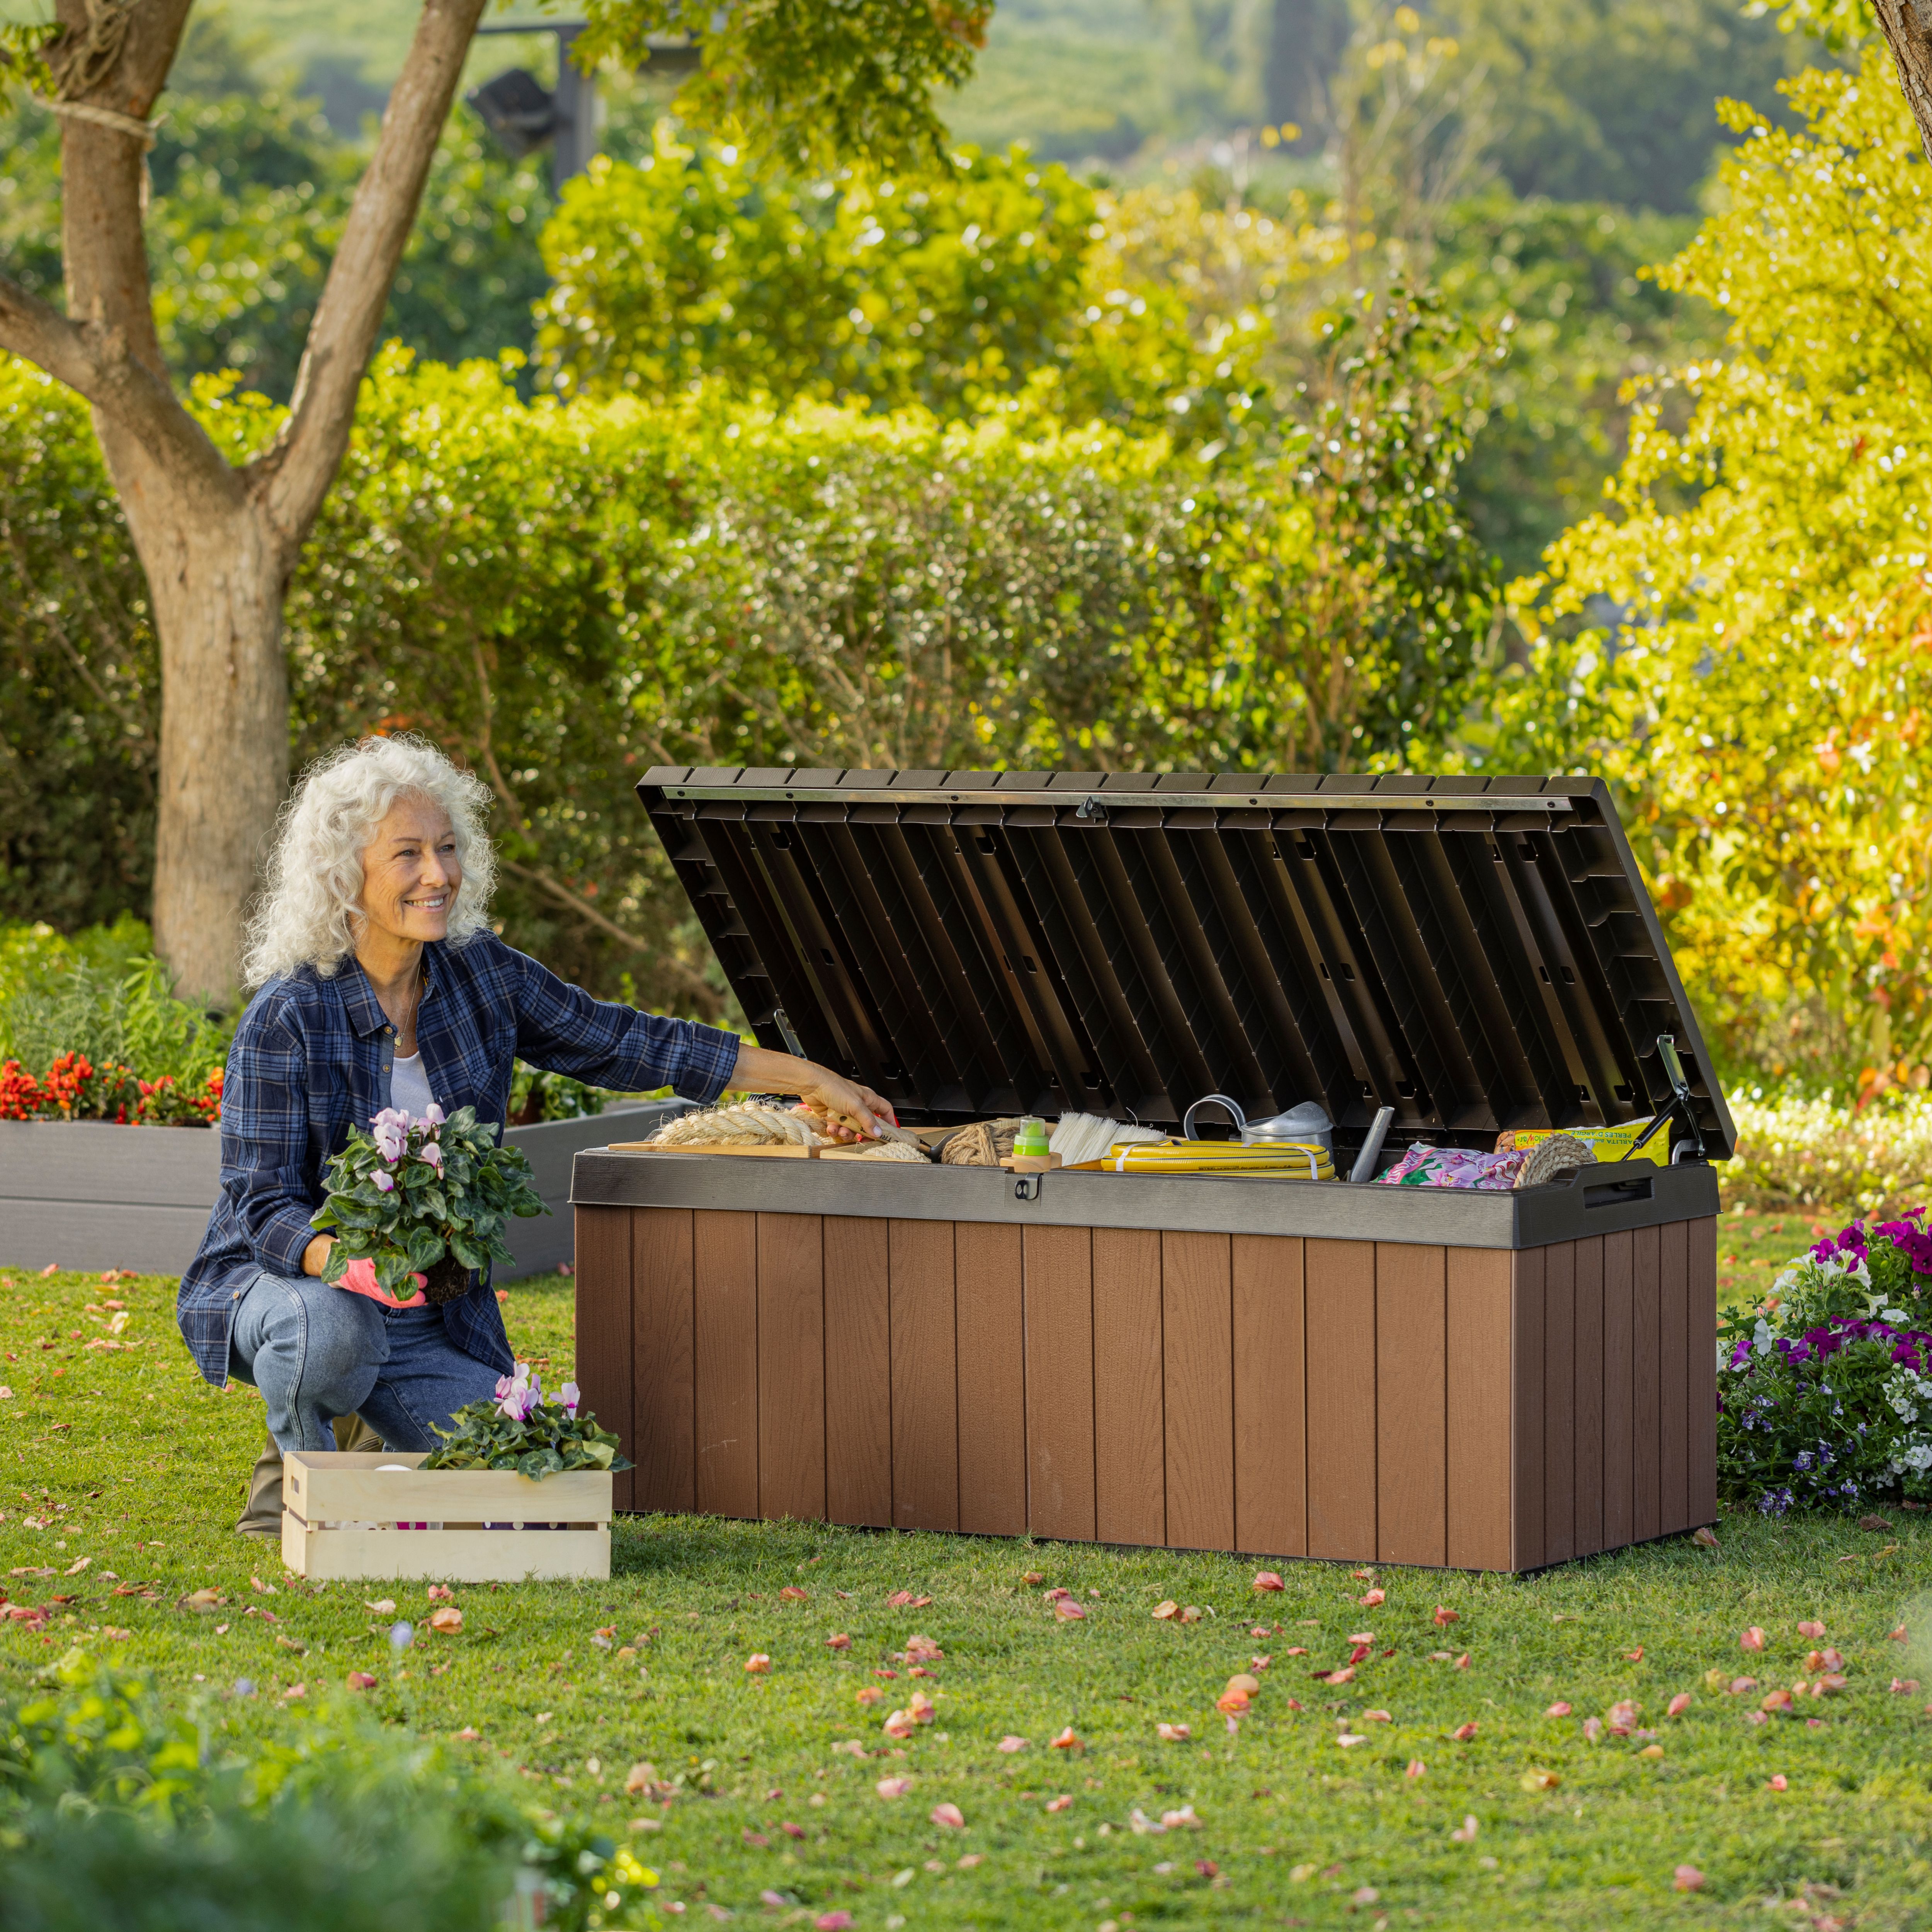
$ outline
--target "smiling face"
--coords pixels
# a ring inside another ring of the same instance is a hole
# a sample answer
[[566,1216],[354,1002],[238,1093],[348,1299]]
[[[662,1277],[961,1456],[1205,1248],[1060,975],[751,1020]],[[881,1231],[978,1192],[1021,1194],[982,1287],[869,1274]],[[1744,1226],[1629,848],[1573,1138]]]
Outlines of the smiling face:
[[360,903],[370,932],[394,941],[419,943],[444,939],[463,874],[451,820],[440,808],[425,798],[400,798],[381,822],[361,855],[364,880]]

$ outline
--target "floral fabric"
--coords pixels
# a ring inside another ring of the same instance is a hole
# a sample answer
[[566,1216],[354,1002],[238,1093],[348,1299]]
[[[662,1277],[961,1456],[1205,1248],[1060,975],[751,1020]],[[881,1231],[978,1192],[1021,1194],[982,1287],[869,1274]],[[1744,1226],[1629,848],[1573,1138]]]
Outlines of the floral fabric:
[[1514,1190],[1528,1158],[1529,1149],[1487,1154],[1452,1148],[1436,1148],[1418,1143],[1412,1144],[1395,1165],[1377,1178],[1378,1185],[1506,1191]]

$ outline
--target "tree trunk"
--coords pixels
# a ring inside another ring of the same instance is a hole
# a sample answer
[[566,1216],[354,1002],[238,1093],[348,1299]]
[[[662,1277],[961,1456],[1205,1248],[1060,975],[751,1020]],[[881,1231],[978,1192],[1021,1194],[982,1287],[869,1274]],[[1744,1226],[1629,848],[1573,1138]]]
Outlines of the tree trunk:
[[1919,130],[1923,148],[1929,160],[1932,160],[1932,0],[1873,0],[1875,12],[1895,62],[1904,96]]
[[194,514],[178,504],[136,538],[150,584],[160,657],[162,697],[153,923],[156,950],[174,971],[182,996],[219,1004],[231,999],[239,982],[238,937],[288,781],[287,680],[282,639],[282,604],[289,567],[257,505],[246,498],[222,515]]

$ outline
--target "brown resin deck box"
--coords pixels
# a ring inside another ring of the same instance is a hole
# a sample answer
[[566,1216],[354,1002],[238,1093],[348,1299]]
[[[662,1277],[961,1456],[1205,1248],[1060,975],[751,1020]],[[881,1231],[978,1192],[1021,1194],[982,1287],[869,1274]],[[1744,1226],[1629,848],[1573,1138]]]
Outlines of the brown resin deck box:
[[1670,1102],[1658,1038],[1673,1038],[1690,1081],[1696,1130],[1673,1122],[1672,1165],[1584,1166],[1543,1186],[1498,1193],[1210,1177],[1048,1172],[593,1149],[575,1159],[579,1382],[637,1466],[616,1478],[616,1507],[1517,1571],[1690,1528],[1714,1517],[1715,1160],[1732,1153],[1731,1120],[1605,786],[1588,780],[656,770],[639,790],[759,1040],[848,1072],[892,1099],[908,1125],[1078,1108],[1175,1130],[1191,1100],[1221,1092],[1257,1119],[1315,1098],[1335,1119],[1335,1168],[1346,1175],[1378,1106],[1396,1110],[1382,1168],[1416,1140],[1488,1149],[1500,1130],[1642,1120]]

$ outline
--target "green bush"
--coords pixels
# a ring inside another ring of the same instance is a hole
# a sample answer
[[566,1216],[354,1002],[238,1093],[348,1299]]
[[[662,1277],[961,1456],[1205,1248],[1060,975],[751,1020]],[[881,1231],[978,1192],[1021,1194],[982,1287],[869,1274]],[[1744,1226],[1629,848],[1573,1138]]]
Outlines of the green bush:
[[254,1692],[243,1682],[190,1714],[169,1714],[145,1683],[74,1651],[46,1676],[44,1688],[0,1706],[0,1844],[7,1872],[0,1922],[11,1932],[250,1932],[272,1924],[282,1932],[442,1932],[533,1922],[563,1931],[640,1923],[656,1876],[605,1838],[525,1809],[434,1745],[332,1714],[292,1715],[281,1733],[265,1738],[248,1726]]

